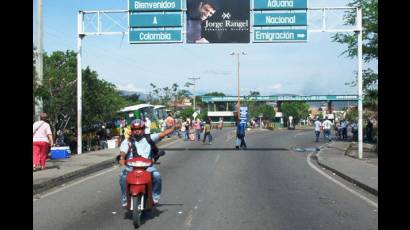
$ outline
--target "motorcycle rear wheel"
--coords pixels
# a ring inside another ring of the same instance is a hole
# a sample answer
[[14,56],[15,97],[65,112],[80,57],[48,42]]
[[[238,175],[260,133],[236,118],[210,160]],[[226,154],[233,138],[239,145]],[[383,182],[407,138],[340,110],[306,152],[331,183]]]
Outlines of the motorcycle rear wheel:
[[143,204],[141,204],[141,195],[142,197],[141,193],[140,195],[132,197],[133,201],[133,223],[135,228],[138,228],[141,224],[141,218],[142,210],[139,209],[139,206]]

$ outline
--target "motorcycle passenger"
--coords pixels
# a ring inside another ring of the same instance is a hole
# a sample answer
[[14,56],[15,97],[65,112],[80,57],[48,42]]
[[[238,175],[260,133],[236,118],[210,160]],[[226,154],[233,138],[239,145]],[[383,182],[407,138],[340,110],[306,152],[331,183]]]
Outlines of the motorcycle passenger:
[[[121,166],[125,165],[125,160],[131,159],[135,156],[138,155],[145,158],[154,160],[151,155],[151,146],[144,136],[144,132],[145,126],[143,120],[137,119],[131,123],[131,134],[129,138],[124,140],[121,144],[120,149],[120,156],[119,163]],[[153,199],[155,205],[159,202],[161,191],[161,179],[159,171],[155,167],[151,166],[146,169],[148,172],[152,172],[153,178]],[[127,206],[126,181],[126,177],[128,172],[132,171],[132,167],[127,166],[121,171],[119,180],[121,191],[121,201],[123,207]],[[153,142],[156,143],[166,136],[172,133],[175,129],[180,127],[180,124],[171,127],[167,129],[160,133],[150,134],[150,136]]]

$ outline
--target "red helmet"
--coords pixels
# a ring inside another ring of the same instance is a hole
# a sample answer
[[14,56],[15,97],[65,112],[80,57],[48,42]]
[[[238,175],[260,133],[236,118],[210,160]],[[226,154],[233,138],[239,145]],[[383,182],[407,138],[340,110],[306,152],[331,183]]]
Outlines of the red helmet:
[[139,119],[134,120],[131,124],[131,130],[133,134],[135,130],[143,130],[144,132],[145,126],[145,125],[143,121]]

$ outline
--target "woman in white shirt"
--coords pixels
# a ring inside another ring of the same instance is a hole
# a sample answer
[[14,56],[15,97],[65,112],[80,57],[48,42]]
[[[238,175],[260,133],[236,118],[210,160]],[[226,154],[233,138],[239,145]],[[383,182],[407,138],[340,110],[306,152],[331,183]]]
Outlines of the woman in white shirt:
[[41,113],[40,116],[40,121],[35,122],[33,125],[33,170],[34,172],[37,168],[37,167],[41,166],[41,170],[44,170],[48,153],[49,147],[54,145],[51,129],[49,124],[47,123],[48,117],[46,113]]

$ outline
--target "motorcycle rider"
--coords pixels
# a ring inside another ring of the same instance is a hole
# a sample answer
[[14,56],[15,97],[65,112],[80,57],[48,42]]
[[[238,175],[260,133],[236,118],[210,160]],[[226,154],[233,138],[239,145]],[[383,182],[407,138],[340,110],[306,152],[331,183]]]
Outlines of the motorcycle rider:
[[[122,142],[120,146],[120,154],[119,163],[121,166],[125,165],[125,161],[133,158],[137,154],[142,157],[153,160],[151,154],[151,146],[146,139],[144,135],[145,126],[143,120],[137,119],[131,123],[131,133],[130,137]],[[146,169],[147,171],[152,173],[153,177],[153,199],[155,205],[159,202],[161,191],[161,179],[159,171],[155,167],[151,166]],[[121,201],[123,207],[127,206],[126,179],[128,172],[132,171],[132,167],[127,166],[121,171],[119,180],[121,191]],[[150,134],[151,139],[156,143],[166,136],[172,133],[175,129],[180,127],[180,124],[177,124],[167,129],[160,133]]]

